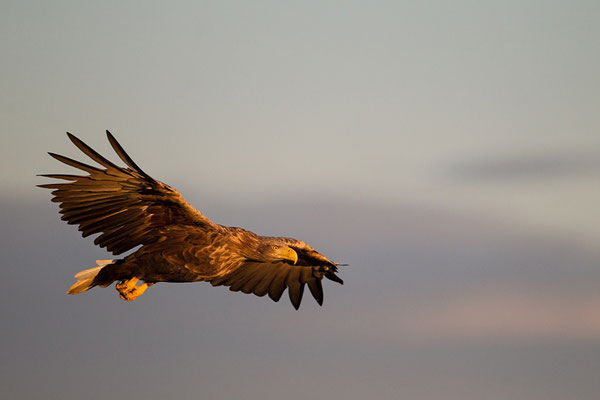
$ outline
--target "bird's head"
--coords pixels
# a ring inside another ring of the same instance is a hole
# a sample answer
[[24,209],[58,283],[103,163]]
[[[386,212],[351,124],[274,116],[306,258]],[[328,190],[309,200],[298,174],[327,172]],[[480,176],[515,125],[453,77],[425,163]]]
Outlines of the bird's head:
[[298,260],[298,255],[295,250],[290,247],[285,243],[281,241],[275,240],[268,240],[261,244],[259,248],[259,252],[260,252],[265,261],[276,261],[287,260],[292,261],[295,265]]

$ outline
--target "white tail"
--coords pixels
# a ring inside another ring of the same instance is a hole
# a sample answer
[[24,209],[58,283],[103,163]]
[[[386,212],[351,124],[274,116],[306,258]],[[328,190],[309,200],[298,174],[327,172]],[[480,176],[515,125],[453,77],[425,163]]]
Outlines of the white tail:
[[87,269],[79,272],[74,276],[78,281],[70,287],[67,293],[72,295],[81,293],[90,289],[94,286],[92,284],[94,279],[103,267],[112,263],[114,260],[95,260],[98,266],[93,268]]

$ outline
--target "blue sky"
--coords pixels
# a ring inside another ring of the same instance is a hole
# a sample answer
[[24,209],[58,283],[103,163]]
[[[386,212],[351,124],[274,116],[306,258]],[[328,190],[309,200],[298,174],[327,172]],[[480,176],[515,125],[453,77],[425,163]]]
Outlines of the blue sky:
[[[5,2],[0,6],[0,44],[3,56],[0,103],[3,145],[0,150],[2,250],[9,279],[4,282],[1,313],[9,328],[3,331],[3,389],[13,398],[82,398],[97,376],[114,383],[93,393],[96,399],[133,386],[139,398],[172,395],[190,398],[200,385],[210,398],[307,397],[306,381],[329,398],[388,398],[403,389],[406,398],[515,399],[594,398],[600,391],[596,377],[600,333],[598,280],[600,225],[600,95],[600,6],[595,1],[459,2],[169,2]],[[217,223],[244,226],[260,234],[293,236],[306,241],[331,258],[352,265],[342,272],[344,287],[326,285],[323,308],[306,299],[298,313],[286,304],[234,294],[206,285],[156,285],[132,305],[121,302],[112,288],[72,297],[64,295],[73,274],[108,255],[61,221],[48,193],[34,187],[37,173],[71,172],[46,155],[46,150],[81,158],[63,133],[71,131],[108,158],[117,160],[103,134],[109,128],[145,172],[179,189],[190,202]]]

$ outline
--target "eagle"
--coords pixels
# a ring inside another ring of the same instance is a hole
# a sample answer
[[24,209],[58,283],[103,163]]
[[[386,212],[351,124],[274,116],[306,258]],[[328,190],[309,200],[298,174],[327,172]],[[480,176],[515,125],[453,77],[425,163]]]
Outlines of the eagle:
[[285,237],[265,237],[239,227],[229,227],[214,223],[187,202],[177,190],[149,176],[134,162],[110,132],[106,131],[108,140],[114,150],[127,167],[118,166],[101,155],[75,136],[67,132],[69,138],[77,148],[102,167],[92,166],[52,152],[47,153],[58,161],[87,173],[87,175],[55,174],[37,175],[62,181],[37,186],[53,190],[52,202],[59,203],[61,219],[72,225],[77,225],[83,237],[98,234],[93,243],[119,256],[137,247],[136,251],[117,259],[95,261],[98,266],[78,272],[75,276],[77,280],[68,290],[68,294],[79,294],[96,286],[107,287],[114,282],[121,299],[131,302],[143,294],[148,287],[160,282],[191,282],[206,281],[215,286],[227,286],[231,291],[270,297],[276,303],[287,288],[292,306],[297,310],[302,300],[305,284],[319,305],[323,305],[323,277],[343,285],[343,280],[336,275],[341,264],[332,262],[303,241]]

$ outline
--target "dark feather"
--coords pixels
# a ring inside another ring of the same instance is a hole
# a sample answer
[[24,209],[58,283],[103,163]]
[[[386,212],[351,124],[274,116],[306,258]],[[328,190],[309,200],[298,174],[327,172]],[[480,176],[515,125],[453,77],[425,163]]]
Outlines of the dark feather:
[[232,282],[230,289],[232,291],[240,291],[245,284],[251,279],[256,271],[262,266],[258,263],[254,263],[240,268],[241,271],[237,274]]
[[333,271],[328,271],[325,273],[325,277],[329,279],[338,283],[343,284],[343,280],[336,275]]
[[312,268],[302,267],[300,270],[299,275],[299,279],[301,283],[306,284],[313,276],[313,272]]
[[321,279],[317,278],[313,278],[307,282],[310,291],[312,295],[320,306],[322,306],[324,297],[323,292],[321,281]]
[[300,268],[293,268],[288,275],[286,280],[286,284],[288,287],[288,292],[290,300],[295,309],[298,310],[303,296],[304,284],[300,282]]
[[66,132],[69,138],[78,148],[92,159],[105,167],[114,169],[119,170],[120,168],[102,156],[82,141],[70,133]]
[[111,145],[120,158],[131,168],[137,172],[151,182],[155,182],[155,180],[148,175],[142,170],[137,165],[125,151],[110,132],[107,129],[106,133],[109,141]]
[[[59,179],[75,181],[81,178],[80,176],[68,174],[39,174],[36,176],[51,178],[55,179]],[[38,187],[41,185],[37,185]]]
[[268,293],[269,296],[273,301],[278,302],[286,288],[285,281],[290,269],[285,268],[280,268],[279,270],[273,279],[270,285]]
[[255,290],[256,286],[260,283],[269,272],[266,268],[257,268],[242,287],[241,290],[244,293],[248,294],[252,293],[256,294]]
[[87,172],[102,172],[102,170],[98,168],[77,161],[67,157],[50,152],[48,154],[59,161],[70,166],[83,170]]
[[267,294],[270,286],[273,280],[277,274],[277,270],[273,268],[274,269],[270,269],[263,275],[261,280],[256,286],[253,293],[258,296],[261,297]]

